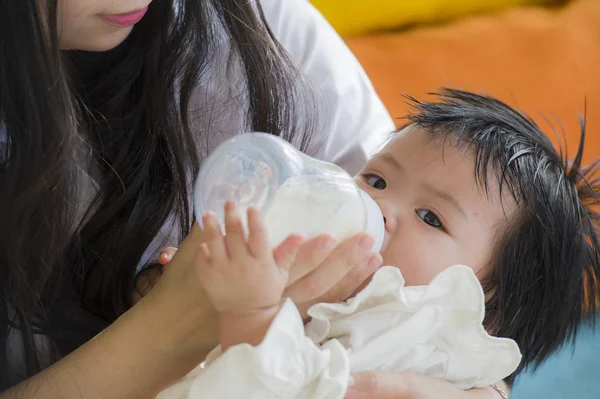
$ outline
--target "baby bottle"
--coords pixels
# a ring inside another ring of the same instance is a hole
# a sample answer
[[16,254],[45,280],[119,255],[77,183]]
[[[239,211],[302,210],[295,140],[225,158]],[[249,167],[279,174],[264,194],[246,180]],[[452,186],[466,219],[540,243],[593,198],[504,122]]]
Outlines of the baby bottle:
[[214,211],[222,227],[224,218],[224,203],[229,200],[235,200],[239,206],[243,223],[247,229],[246,211],[250,206],[262,210],[271,247],[275,247],[293,232],[309,238],[325,233],[341,240],[361,231],[369,232],[376,239],[372,252],[380,251],[384,234],[384,223],[381,211],[373,199],[356,185],[351,176],[344,170],[336,165],[307,156],[279,137],[263,133],[246,133],[234,137],[219,145],[203,162],[194,187],[194,206],[198,221],[202,224],[200,215],[207,211]]

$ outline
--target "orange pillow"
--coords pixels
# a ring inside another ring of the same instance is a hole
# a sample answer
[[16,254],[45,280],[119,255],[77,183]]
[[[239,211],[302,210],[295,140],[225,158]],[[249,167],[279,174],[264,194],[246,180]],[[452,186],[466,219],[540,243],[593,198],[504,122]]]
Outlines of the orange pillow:
[[363,65],[393,117],[403,117],[409,109],[400,94],[406,93],[421,99],[428,93],[442,86],[452,86],[476,92],[486,92],[522,109],[537,121],[556,143],[554,136],[541,114],[553,119],[553,114],[559,118],[567,133],[569,154],[573,155],[579,140],[579,125],[577,112],[583,113],[585,99],[587,99],[587,120],[588,124],[584,162],[588,163],[600,156],[600,0],[576,0],[561,8],[549,9],[538,7],[527,7],[505,11],[499,14],[473,17],[442,26],[423,27],[404,32],[349,38],[347,42]]

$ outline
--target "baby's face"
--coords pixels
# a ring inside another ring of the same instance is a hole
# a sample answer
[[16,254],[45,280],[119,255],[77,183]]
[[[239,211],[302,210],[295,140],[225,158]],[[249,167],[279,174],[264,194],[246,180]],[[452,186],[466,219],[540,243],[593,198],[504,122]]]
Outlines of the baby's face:
[[381,152],[375,155],[355,178],[359,186],[377,202],[385,219],[385,237],[381,253],[384,265],[397,266],[404,275],[407,285],[420,285],[427,284],[444,269],[456,264],[463,264],[472,268],[480,279],[484,278],[495,240],[514,212],[515,204],[510,196],[504,195],[501,203],[497,178],[492,174],[488,177],[489,193],[477,184],[475,176],[475,158],[473,153],[466,149],[457,149],[451,142],[435,144],[420,127],[409,127],[398,133]]

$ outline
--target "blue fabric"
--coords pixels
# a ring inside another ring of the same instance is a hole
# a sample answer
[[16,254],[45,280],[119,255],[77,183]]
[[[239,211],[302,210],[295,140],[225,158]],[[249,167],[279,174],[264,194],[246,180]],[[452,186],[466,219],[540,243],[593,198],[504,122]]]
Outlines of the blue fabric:
[[598,316],[596,326],[587,325],[581,329],[574,343],[565,347],[550,358],[534,372],[525,373],[516,379],[510,399],[566,399],[570,398],[583,399],[600,399],[600,315]]

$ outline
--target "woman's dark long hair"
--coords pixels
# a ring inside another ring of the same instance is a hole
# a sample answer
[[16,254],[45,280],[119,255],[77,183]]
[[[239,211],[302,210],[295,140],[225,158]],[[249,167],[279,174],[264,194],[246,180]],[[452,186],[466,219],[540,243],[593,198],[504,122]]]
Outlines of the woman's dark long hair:
[[[201,158],[197,144],[211,132],[191,130],[189,101],[198,83],[209,78],[212,70],[224,66],[211,64],[224,31],[232,45],[229,61],[237,62],[242,72],[247,109],[246,128],[284,135],[307,149],[314,126],[294,113],[297,105],[310,106],[310,93],[303,91],[300,76],[267,27],[259,5],[245,0],[191,0],[153,1],[145,18],[135,27],[127,40],[115,49],[101,54],[60,50],[57,23],[57,0],[46,0],[46,7],[40,11],[38,0],[0,1],[0,144],[0,226],[0,390],[43,369],[93,337],[130,307],[136,268],[145,250],[173,211],[176,217],[179,239],[185,236],[191,224],[189,183],[197,171]],[[81,197],[80,181],[93,181],[92,200]]]

